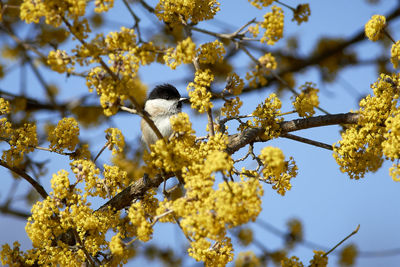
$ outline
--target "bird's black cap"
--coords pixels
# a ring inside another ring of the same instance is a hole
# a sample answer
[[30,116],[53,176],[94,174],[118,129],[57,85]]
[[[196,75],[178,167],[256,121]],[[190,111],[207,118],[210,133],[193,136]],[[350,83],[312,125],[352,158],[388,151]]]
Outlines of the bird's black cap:
[[148,98],[148,100],[155,99],[161,99],[170,100],[179,99],[181,98],[180,94],[176,88],[173,85],[169,84],[163,84],[155,87],[151,92]]

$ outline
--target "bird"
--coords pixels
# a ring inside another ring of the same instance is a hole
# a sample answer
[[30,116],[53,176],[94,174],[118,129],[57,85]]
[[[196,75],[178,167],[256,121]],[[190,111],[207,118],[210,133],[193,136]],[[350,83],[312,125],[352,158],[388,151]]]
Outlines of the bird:
[[[169,84],[162,84],[156,86],[150,93],[144,104],[144,109],[153,121],[156,126],[164,138],[169,138],[173,132],[172,127],[170,122],[170,118],[175,115],[182,111],[182,103],[188,98],[182,98],[179,92],[173,85]],[[150,149],[150,145],[155,143],[158,139],[157,135],[155,134],[153,130],[143,118],[141,124],[142,140]]]

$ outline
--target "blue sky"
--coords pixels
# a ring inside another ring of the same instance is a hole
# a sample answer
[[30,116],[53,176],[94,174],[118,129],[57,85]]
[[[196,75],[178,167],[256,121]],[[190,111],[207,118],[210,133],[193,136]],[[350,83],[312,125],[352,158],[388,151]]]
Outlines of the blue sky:
[[[360,251],[380,251],[389,249],[400,248],[400,231],[398,225],[400,218],[400,209],[397,202],[400,191],[400,184],[393,181],[388,174],[389,164],[385,164],[378,172],[371,174],[360,180],[350,180],[346,174],[341,173],[330,151],[289,140],[280,138],[270,142],[256,145],[256,151],[267,145],[280,147],[287,158],[293,156],[299,168],[299,174],[293,181],[293,188],[283,197],[279,195],[267,185],[264,186],[263,209],[259,218],[284,231],[289,218],[298,218],[303,222],[305,239],[330,248],[354,230],[358,224],[362,225],[359,232],[344,244],[355,243]],[[358,32],[373,14],[388,14],[398,2],[394,0],[386,0],[376,5],[370,5],[363,1],[325,1],[311,0],[310,5],[312,14],[308,23],[300,25],[290,22],[291,12],[285,8],[286,21],[284,37],[294,35],[299,37],[299,53],[305,56],[309,55],[320,37],[348,37]],[[296,76],[297,86],[309,81],[316,83],[320,89],[320,102],[322,107],[332,113],[346,112],[357,108],[358,95],[370,94],[370,84],[374,82],[378,76],[373,66],[366,65],[361,67],[347,68],[339,74],[341,80],[330,84],[324,84],[315,70],[309,69]],[[221,1],[221,10],[216,17],[222,23],[212,24],[205,22],[200,23],[199,27],[221,31],[226,28],[233,31],[256,16],[259,21],[268,9],[259,10],[251,6],[245,1]],[[168,82],[175,84],[183,95],[186,95],[186,86],[193,74],[184,67],[179,67],[175,72],[163,66],[155,64],[141,69],[139,76],[150,88],[157,84]],[[24,248],[28,248],[31,244],[24,231],[25,222],[11,217],[0,214],[0,244],[19,240]],[[58,99],[72,100],[81,94],[88,94],[83,79],[66,77],[43,70],[47,81],[58,84],[63,90]],[[153,242],[180,252],[187,242],[176,226],[157,225]],[[137,117],[125,114],[116,116],[113,120],[114,125],[121,128],[129,146],[139,146],[138,137],[140,135]],[[294,133],[300,136],[331,144],[339,140],[339,127],[330,126],[317,129],[311,129]],[[110,14],[106,31],[116,30],[121,26],[132,26],[131,18],[118,2]],[[44,187],[49,191],[51,174],[61,169],[69,169],[68,161],[62,157],[43,152],[39,152],[34,155],[39,159],[53,158],[48,173],[48,179],[42,179]],[[249,224],[256,232],[256,238],[271,250],[282,247],[282,239],[261,227],[256,223]],[[395,266],[400,260],[400,255],[388,257],[359,257],[356,266]],[[243,114],[248,114],[266,97],[271,93],[271,88],[246,95],[243,99],[245,104],[241,110]],[[108,126],[102,125],[96,129],[83,130],[81,135],[92,142],[91,151],[98,151],[104,143],[104,130]],[[355,46],[361,58],[366,59],[374,58],[381,54],[380,45],[366,40]],[[13,180],[4,168],[0,168],[0,204],[5,198]],[[19,79],[18,72],[14,72],[9,78],[0,81],[0,89],[10,92],[18,93]],[[193,124],[199,136],[203,136],[205,132],[206,118],[202,116],[195,116],[189,107],[184,107],[184,111],[189,113]],[[31,73],[27,78],[29,96],[40,99],[45,96]],[[299,246],[290,254],[298,256],[306,265],[312,256],[312,249]],[[155,29],[142,8],[135,10],[144,17],[143,25],[150,29]],[[400,39],[400,34],[393,30],[399,28],[399,20],[395,20],[390,25],[394,39]],[[290,94],[283,94],[283,111],[290,111]],[[250,61],[242,55],[236,59],[238,66],[247,67]],[[58,121],[48,114],[40,113],[38,117],[42,123],[48,120]],[[21,197],[28,187],[23,180],[16,191]],[[214,40],[200,33],[196,33],[198,40]],[[132,266],[148,261],[140,258],[127,265]],[[15,207],[22,209],[30,209],[21,200]],[[334,256],[330,258],[329,266],[337,266],[337,260]],[[294,7],[299,1],[282,1]],[[101,157],[104,163],[108,161],[108,153]],[[249,249],[236,246],[235,252]],[[187,261],[184,266],[192,265],[195,261]],[[275,46],[284,46],[284,39]],[[222,102],[216,102],[216,107],[220,106]],[[182,83],[182,79],[187,77],[187,81]],[[235,156],[239,156],[244,152],[238,152]],[[21,32],[21,37],[28,33]],[[254,247],[255,253],[260,252]]]

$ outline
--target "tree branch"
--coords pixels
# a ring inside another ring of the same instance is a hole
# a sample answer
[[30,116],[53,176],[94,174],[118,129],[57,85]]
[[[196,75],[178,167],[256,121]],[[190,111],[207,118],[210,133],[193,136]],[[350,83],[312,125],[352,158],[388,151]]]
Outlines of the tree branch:
[[17,174],[23,178],[33,186],[36,190],[42,197],[44,199],[45,199],[49,196],[48,195],[44,188],[36,181],[26,173],[22,170],[18,168],[8,165],[5,161],[1,160],[0,161],[0,165],[12,171]]
[[[311,128],[331,125],[344,124],[356,124],[359,118],[359,114],[353,113],[340,113],[342,114],[326,115],[313,117],[309,118],[292,120],[293,121],[285,121],[280,123],[281,134]],[[239,133],[229,136],[229,141],[226,150],[229,154],[232,154],[239,150],[239,149],[252,142],[260,142],[269,141],[261,139],[261,135],[263,135],[265,130],[262,128],[251,128]]]
[[[133,200],[142,198],[147,191],[152,188],[157,188],[164,180],[162,176],[158,175],[153,178],[149,178],[146,173],[145,175],[134,183],[130,185],[102,206],[96,211],[104,211],[111,207],[112,209],[119,210],[129,206]],[[342,113],[344,114],[326,115],[289,121],[280,122],[281,134],[299,130],[330,125],[343,124],[355,124],[358,122],[359,114],[351,113]],[[229,141],[226,150],[229,154],[233,154],[241,148],[248,144],[255,142],[263,142],[268,140],[262,140],[261,137],[265,131],[263,128],[251,128],[240,133],[229,136]],[[166,174],[164,177],[166,180],[174,176],[172,174]]]

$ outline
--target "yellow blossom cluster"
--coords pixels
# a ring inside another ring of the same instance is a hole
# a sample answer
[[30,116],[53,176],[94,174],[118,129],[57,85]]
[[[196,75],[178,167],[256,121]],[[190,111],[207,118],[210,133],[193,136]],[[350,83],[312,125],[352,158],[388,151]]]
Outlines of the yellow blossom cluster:
[[282,151],[278,148],[274,147],[266,147],[261,150],[260,158],[264,165],[262,172],[265,180],[273,184],[273,189],[277,190],[277,192],[283,196],[287,191],[291,189],[292,185],[290,183],[291,179],[297,176],[297,167],[292,157],[291,156],[289,161],[285,161],[285,158]]
[[2,118],[4,119],[0,119],[0,124],[1,128],[0,133],[0,137],[4,138],[8,143],[10,145],[10,149],[4,151],[1,158],[10,165],[13,166],[19,165],[22,162],[24,154],[34,151],[34,149],[38,144],[37,134],[36,129],[36,124],[26,123],[23,126],[13,130],[10,122],[8,122],[6,118]]
[[114,3],[114,0],[95,0],[95,7],[94,11],[99,13],[104,12],[106,12],[113,7]]
[[213,64],[217,62],[221,62],[223,60],[223,56],[225,53],[225,49],[223,43],[217,40],[213,41],[215,42],[209,42],[201,45],[197,50],[197,57],[199,61],[199,63],[204,64]]
[[281,266],[284,267],[304,267],[304,264],[300,261],[298,257],[294,256],[293,256],[289,258],[285,257],[283,258],[285,259],[281,260]]
[[391,61],[393,65],[394,68],[398,68],[400,59],[400,41],[397,41],[396,43],[392,45],[391,52]]
[[253,231],[249,228],[242,228],[237,235],[237,236],[239,240],[242,245],[246,246],[251,244],[253,240]]
[[287,225],[290,238],[287,238],[286,242],[287,242],[288,247],[292,247],[297,243],[302,241],[303,239],[303,227],[301,223],[298,219],[292,219],[288,221]]
[[318,95],[316,94],[320,91],[316,88],[316,85],[310,82],[306,82],[304,85],[300,86],[301,93],[296,98],[294,102],[292,102],[293,105],[299,116],[304,117],[309,117],[314,116],[315,112],[314,108],[318,107],[319,103]]
[[248,0],[252,5],[260,9],[263,7],[266,7],[270,5],[275,1],[273,0]]
[[167,66],[168,66],[172,69],[174,69],[181,64],[187,64],[192,63],[194,57],[196,53],[196,45],[192,40],[190,37],[186,38],[186,39],[179,42],[175,49],[171,48],[167,50],[166,54],[164,56],[164,60]]
[[60,73],[63,73],[67,71],[67,65],[71,63],[72,62],[70,57],[68,56],[66,52],[62,50],[60,50],[52,51],[54,50],[50,51],[48,55],[47,64],[50,65],[51,69]]
[[50,143],[50,148],[55,151],[62,152],[66,149],[73,151],[79,142],[79,132],[80,132],[78,124],[74,118],[62,118],[58,123],[55,129],[49,133],[48,139]]
[[385,16],[379,15],[373,15],[369,21],[365,24],[365,33],[368,38],[372,41],[376,41],[380,39],[384,36],[384,29],[386,25],[386,20]]
[[398,109],[392,116],[387,119],[385,123],[386,127],[386,132],[384,135],[385,140],[382,144],[383,151],[384,155],[393,161],[397,161],[397,164],[393,163],[392,167],[390,168],[389,172],[393,180],[400,181],[400,166],[399,162],[400,158],[400,153],[399,149],[400,145],[400,109]]
[[297,21],[298,25],[299,25],[303,22],[307,22],[309,17],[311,14],[309,4],[299,4],[293,12],[293,16],[292,21]]
[[114,155],[118,153],[122,153],[124,151],[125,141],[124,137],[120,129],[116,128],[109,128],[105,130],[106,135],[106,139],[107,139],[109,144],[108,147],[111,151],[112,149],[112,154]]
[[[31,211],[32,215],[28,220],[26,227],[26,231],[32,242],[33,249],[27,252],[26,263],[31,264],[35,263],[40,265],[49,264],[72,265],[82,265],[87,259],[83,247],[90,255],[94,255],[98,252],[106,248],[108,243],[105,239],[105,234],[108,230],[117,226],[120,214],[114,211],[94,212],[81,194],[81,190],[71,183],[68,177],[68,172],[61,170],[51,178],[52,191],[48,197],[42,201],[34,204]],[[80,247],[72,253],[70,246],[76,244],[79,239]]]
[[215,186],[217,173],[223,176],[229,174],[233,167],[233,159],[224,151],[227,143],[227,136],[218,132],[206,142],[196,142],[188,117],[184,112],[170,120],[175,133],[167,144],[164,140],[157,141],[151,148],[150,154],[144,158],[149,170],[162,169],[166,172],[174,172],[184,180],[185,196],[177,199],[166,199],[160,203],[156,212],[158,216],[173,210],[174,217],[166,216],[160,220],[166,222],[178,220],[185,235],[193,240],[189,249],[189,254],[197,260],[204,261],[206,266],[224,265],[233,259],[231,239],[226,238],[226,229],[238,226],[256,218],[261,210],[261,197],[263,193],[259,180],[253,178],[247,179],[243,178],[238,182],[229,181],[220,183],[217,190]]
[[0,115],[4,115],[9,113],[10,111],[10,103],[6,100],[4,98],[0,98]]
[[273,57],[271,53],[266,53],[265,55],[259,58],[258,62],[260,63],[255,66],[255,70],[246,73],[246,79],[249,80],[249,85],[256,88],[261,86],[265,86],[267,83],[267,77],[266,77],[271,71],[276,69],[277,68],[277,64],[274,55]]
[[260,260],[255,254],[253,251],[248,251],[244,252],[241,252],[239,253],[235,262],[235,267],[258,267],[262,266]]
[[274,45],[277,41],[283,37],[284,19],[284,14],[281,8],[276,6],[272,6],[272,12],[266,13],[264,16],[264,20],[261,24],[261,27],[265,29],[265,31],[261,40],[262,43],[266,43],[269,45]]
[[198,261],[203,261],[206,267],[219,266],[224,266],[233,259],[233,250],[230,238],[226,237],[224,239],[216,241],[213,245],[211,242],[205,239],[201,239],[191,242],[191,246],[188,251],[190,256],[191,256]]
[[[245,127],[260,127],[265,129],[265,133],[263,137],[265,140],[270,139],[279,135],[280,128],[278,123],[284,119],[278,117],[279,113],[280,115],[281,102],[277,96],[273,93],[268,96],[263,103],[259,104],[252,114],[254,116],[252,120],[247,121]],[[240,129],[244,128],[241,124]]]
[[243,104],[239,97],[234,97],[236,98],[225,99],[225,101],[223,106],[221,109],[221,115],[223,116],[230,117],[234,117],[238,115],[239,115],[239,109]]
[[190,1],[174,0],[160,0],[155,9],[156,14],[159,19],[170,25],[174,27],[175,25],[192,23],[196,24],[201,21],[206,20],[212,19],[219,10],[219,2],[215,0],[194,0]]
[[203,113],[213,107],[211,100],[212,96],[209,90],[211,83],[214,79],[214,75],[212,73],[209,69],[204,70],[200,70],[196,71],[195,75],[194,82],[190,82],[187,87],[189,94],[191,105],[192,108],[198,110],[198,112]]
[[51,0],[47,1],[39,0],[25,0],[21,3],[20,10],[20,18],[28,23],[38,23],[41,17],[44,17],[46,24],[49,24],[55,27],[59,27],[62,22],[62,17],[64,17],[76,20],[77,19],[85,14],[87,2],[86,0],[71,0],[63,1]]
[[[369,171],[375,172],[381,165],[383,161],[383,146],[385,147],[384,151],[388,153],[388,157],[393,156],[390,151],[399,150],[396,148],[392,149],[391,146],[396,144],[396,137],[390,133],[396,131],[396,123],[392,124],[396,120],[391,118],[397,113],[398,107],[399,93],[398,86],[400,82],[399,74],[388,75],[382,74],[372,86],[374,96],[369,95],[360,101],[360,110],[357,112],[361,115],[358,124],[350,126],[342,133],[342,140],[334,145],[334,156],[342,171],[348,173],[351,178],[358,179],[364,177],[365,173]],[[387,128],[388,126],[393,128]]]
[[114,196],[127,186],[128,186],[130,181],[127,175],[127,171],[122,170],[117,166],[112,166],[105,164],[104,165],[104,173],[103,171],[104,181],[103,186],[107,192],[110,197]]
[[342,249],[340,255],[339,264],[342,266],[353,266],[355,263],[355,259],[357,258],[358,252],[357,247],[353,244],[351,244]]
[[[3,266],[24,266],[25,262],[25,257],[27,256],[22,254],[24,253],[20,250],[20,246],[19,242],[15,241],[13,244],[13,248],[11,250],[11,247],[7,244],[2,245],[2,249],[0,252],[0,260]],[[1,9],[1,4],[0,7]]]
[[235,73],[233,73],[229,76],[227,84],[224,90],[226,90],[230,93],[234,95],[237,95],[241,94],[242,91],[244,86],[244,81]]
[[121,239],[119,234],[115,234],[111,239],[109,244],[110,250],[114,257],[115,256],[121,256],[124,254],[124,250],[125,246]]
[[85,188],[84,186],[85,191],[84,196],[99,196],[105,198],[105,191],[102,185],[99,180],[99,176],[100,170],[96,166],[91,160],[76,160],[70,163],[71,168],[78,182],[85,181]]
[[310,267],[326,267],[328,264],[328,257],[323,255],[326,253],[323,251],[318,251],[314,250],[314,254],[313,259],[310,260]]
[[145,50],[148,49],[153,50],[153,45],[149,43],[141,45],[143,47],[137,47],[136,42],[136,36],[133,29],[122,27],[119,32],[113,32],[106,36],[104,43],[108,52],[109,63],[110,67],[106,68],[100,67],[93,67],[86,78],[86,83],[90,91],[96,90],[98,95],[100,95],[100,103],[104,110],[105,115],[110,116],[116,113],[123,101],[133,96],[139,103],[143,103],[145,96],[144,87],[137,85],[141,83],[136,78],[140,63],[147,64],[155,60],[154,53]]
[[141,202],[136,202],[131,205],[129,209],[128,215],[131,223],[137,227],[136,231],[136,235],[138,239],[144,242],[146,242],[150,240],[153,232],[153,229],[151,224],[146,217],[146,213],[144,208],[143,207]]

